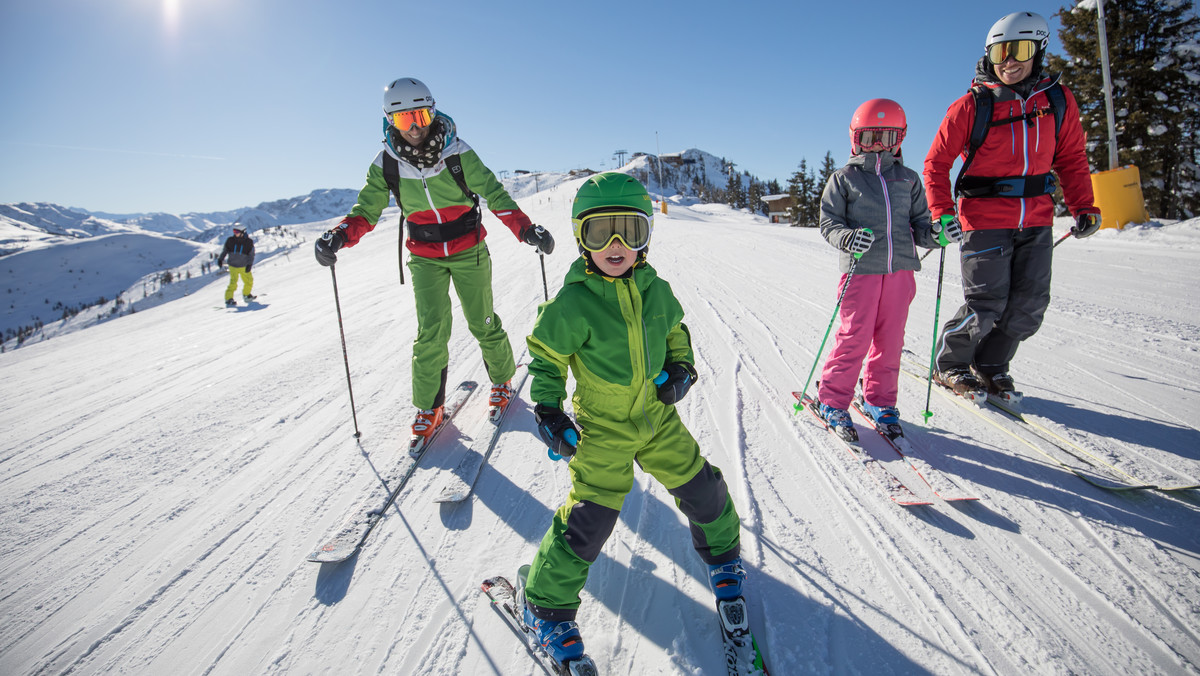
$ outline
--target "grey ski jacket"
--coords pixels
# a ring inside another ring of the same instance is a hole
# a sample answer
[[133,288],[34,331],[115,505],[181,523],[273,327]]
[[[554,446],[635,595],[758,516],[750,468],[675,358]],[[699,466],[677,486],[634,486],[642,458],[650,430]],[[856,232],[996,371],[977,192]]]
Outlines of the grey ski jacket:
[[854,274],[885,274],[903,270],[920,270],[916,247],[937,248],[939,244],[931,230],[931,216],[919,174],[903,165],[892,153],[885,151],[852,156],[845,165],[830,176],[822,194],[819,223],[822,234],[828,242],[841,251],[840,270],[848,273],[853,257],[843,249],[853,236],[854,230],[865,227],[871,229],[876,239],[858,263]]

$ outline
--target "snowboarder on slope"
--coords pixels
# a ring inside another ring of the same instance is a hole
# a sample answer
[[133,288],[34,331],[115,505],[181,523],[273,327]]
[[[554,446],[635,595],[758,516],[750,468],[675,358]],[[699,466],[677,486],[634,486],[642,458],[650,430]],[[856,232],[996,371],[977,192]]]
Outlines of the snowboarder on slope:
[[[384,146],[368,169],[367,179],[350,214],[315,243],[315,254],[320,265],[334,265],[338,249],[353,246],[375,227],[393,192],[408,224],[407,246],[418,326],[412,353],[412,402],[418,410],[411,428],[415,442],[428,438],[442,421],[452,322],[449,288],[452,281],[469,329],[479,343],[492,386],[489,405],[503,409],[514,394],[510,382],[516,368],[508,335],[493,309],[492,264],[476,194],[485,198],[490,210],[521,240],[548,254],[555,245],[549,231],[535,227],[471,147],[458,137],[452,119],[436,107],[431,92],[421,81],[408,77],[395,80],[383,92]],[[392,170],[395,183],[389,186]],[[460,172],[462,183],[453,175]]]
[[902,164],[901,145],[907,130],[906,117],[901,105],[891,99],[872,99],[860,105],[851,117],[850,132],[852,155],[846,165],[830,175],[821,198],[820,229],[827,241],[842,252],[839,294],[846,288],[840,310],[840,325],[817,386],[819,410],[830,429],[849,442],[858,441],[848,411],[865,357],[866,362],[862,382],[863,408],[880,426],[899,425],[897,404],[899,369],[908,311],[916,289],[914,272],[921,268],[915,247],[935,248],[962,239],[956,224],[942,232],[940,223],[932,224],[920,175]]
[[217,261],[218,267],[222,267],[228,256],[230,280],[224,295],[226,306],[235,308],[237,304],[233,297],[236,291],[239,279],[242,281],[244,301],[248,303],[256,298],[252,293],[253,284],[254,280],[251,271],[255,255],[254,241],[249,236],[244,227],[233,226],[233,235],[226,239],[222,252]]
[[[699,447],[674,408],[696,380],[690,336],[682,320],[684,312],[669,286],[645,260],[653,223],[653,206],[647,191],[635,178],[611,171],[590,177],[579,189],[572,206],[572,222],[581,257],[571,265],[558,296],[540,306],[537,320],[527,342],[531,355],[531,394],[540,436],[556,454],[570,458],[572,486],[565,502],[556,512],[532,562],[524,591],[524,619],[554,658],[563,663],[583,655],[583,644],[575,619],[587,573],[617,521],[624,497],[633,486],[635,463],[662,483],[688,518],[694,547],[710,571],[710,581],[719,598],[739,598],[745,573],[739,555],[740,522],[721,471],[701,456]],[[579,427],[562,411],[569,369],[577,383],[572,400]]]
[[925,160],[924,175],[932,218],[942,223],[960,221],[964,236],[961,248],[961,269],[965,303],[945,325],[935,348],[937,382],[973,399],[1015,392],[1009,365],[1020,344],[1038,331],[1050,299],[1055,179],[1061,183],[1065,201],[1077,221],[1071,232],[1077,237],[1088,237],[1100,228],[1100,211],[1095,207],[1078,105],[1070,91],[1062,86],[1064,108],[1058,129],[1048,92],[1059,80],[1042,69],[1050,32],[1045,18],[1027,11],[1001,17],[986,34],[984,55],[977,64],[973,83],[992,102],[991,127],[957,187],[951,184],[949,174],[956,157],[967,158],[977,108],[973,93],[964,94],[949,107]]

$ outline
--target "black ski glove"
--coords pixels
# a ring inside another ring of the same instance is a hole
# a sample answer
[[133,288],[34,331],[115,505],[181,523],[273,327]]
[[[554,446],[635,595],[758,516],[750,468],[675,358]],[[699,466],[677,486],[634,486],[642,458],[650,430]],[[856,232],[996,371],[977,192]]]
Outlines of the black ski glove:
[[331,266],[335,264],[337,259],[336,252],[344,245],[345,241],[343,233],[337,229],[326,231],[315,243],[315,254],[317,262],[323,266]]
[[664,404],[673,405],[683,398],[697,379],[697,375],[692,365],[685,362],[675,362],[666,365],[660,375],[655,381],[658,386],[657,397]]
[[580,434],[573,421],[560,408],[550,405],[540,403],[535,406],[534,410],[539,435],[548,446],[551,453],[558,456],[569,458],[575,454]]
[[546,229],[541,226],[534,225],[526,229],[523,235],[522,240],[526,243],[536,247],[544,254],[551,254],[554,248],[554,241],[551,235]]
[[1097,232],[1101,225],[1101,218],[1099,214],[1088,213],[1080,214],[1076,219],[1076,225],[1071,228],[1071,233],[1077,238],[1085,238]]

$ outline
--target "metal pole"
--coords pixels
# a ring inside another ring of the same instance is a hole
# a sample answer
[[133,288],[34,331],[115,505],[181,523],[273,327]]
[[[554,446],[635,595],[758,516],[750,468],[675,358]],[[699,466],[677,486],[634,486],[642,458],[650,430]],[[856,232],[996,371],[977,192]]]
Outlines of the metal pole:
[[1103,80],[1103,88],[1105,96],[1108,133],[1109,170],[1118,168],[1118,152],[1115,127],[1115,121],[1106,32],[1106,26],[1103,0],[1097,0],[1098,28],[1098,38]]
[[341,312],[336,277],[335,266],[330,264],[329,268],[333,282],[333,285],[339,330],[345,366],[353,422],[355,430],[354,437],[361,438],[361,433],[358,428],[351,382],[351,377]]
[[925,409],[922,414],[926,423],[933,414],[930,408],[931,391],[937,344],[939,324],[940,304],[942,293],[944,271],[945,253],[945,247],[941,247],[938,280],[936,299],[934,323],[933,342],[929,373],[927,381],[927,396],[925,404]]

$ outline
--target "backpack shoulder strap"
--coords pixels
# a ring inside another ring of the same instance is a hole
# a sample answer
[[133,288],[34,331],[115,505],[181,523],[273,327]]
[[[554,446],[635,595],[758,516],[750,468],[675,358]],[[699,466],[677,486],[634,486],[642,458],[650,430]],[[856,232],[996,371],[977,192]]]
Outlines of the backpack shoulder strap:
[[1061,84],[1057,82],[1045,91],[1054,116],[1056,138],[1061,127],[1065,112],[1066,106],[1065,95]]
[[398,160],[386,151],[382,153],[382,167],[385,181],[389,189],[393,195],[397,206],[401,211],[401,221],[404,217],[400,194],[399,181],[399,167]]
[[453,178],[465,196],[471,198],[477,209],[479,206],[479,200],[478,195],[471,191],[466,182],[460,154],[453,154],[446,157],[444,161]]
[[975,114],[968,139],[967,153],[955,182],[954,192],[957,197],[961,192],[961,183],[978,150],[982,145],[992,124],[993,98],[990,92],[980,86],[976,85],[971,87],[970,92],[973,96],[975,107]]

